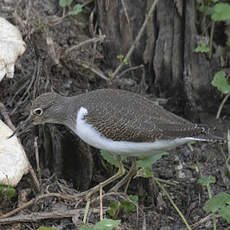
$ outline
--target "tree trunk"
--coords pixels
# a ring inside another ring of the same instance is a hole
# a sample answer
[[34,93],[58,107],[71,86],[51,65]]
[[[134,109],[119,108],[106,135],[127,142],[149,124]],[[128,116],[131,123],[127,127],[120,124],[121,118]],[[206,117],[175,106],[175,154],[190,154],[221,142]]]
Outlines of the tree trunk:
[[[148,91],[153,92],[161,97],[171,98],[173,103],[179,106],[183,105],[183,108],[187,108],[190,112],[193,111],[193,119],[198,119],[197,112],[204,109],[216,108],[216,103],[214,103],[213,87],[211,85],[211,81],[218,68],[217,60],[213,58],[210,60],[206,54],[199,53],[195,53],[194,50],[198,45],[197,40],[198,34],[196,26],[197,20],[197,12],[196,1],[191,0],[187,1],[179,0],[175,1],[167,0],[160,0],[157,4],[156,8],[150,19],[144,32],[131,57],[129,65],[136,66],[145,63],[145,68],[146,78],[148,82]],[[102,33],[106,35],[107,41],[104,46],[106,54],[109,58],[107,64],[114,69],[119,63],[117,56],[121,54],[125,56],[135,39],[154,0],[148,0],[144,1],[140,0],[117,0],[111,1],[97,0],[97,8],[99,25]]]

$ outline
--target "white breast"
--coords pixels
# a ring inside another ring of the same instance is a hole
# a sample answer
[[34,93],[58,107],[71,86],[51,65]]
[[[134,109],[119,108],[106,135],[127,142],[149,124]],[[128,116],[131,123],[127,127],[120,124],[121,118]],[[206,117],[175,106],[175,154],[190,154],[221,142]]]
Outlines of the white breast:
[[127,156],[153,155],[156,153],[164,152],[164,151],[175,148],[177,146],[182,145],[191,141],[197,140],[200,141],[206,141],[198,138],[189,137],[181,138],[177,138],[173,140],[157,140],[154,142],[138,142],[118,141],[114,141],[101,135],[91,124],[87,123],[85,117],[88,113],[87,108],[81,107],[78,112],[77,116],[76,127],[76,132],[79,137],[88,144],[99,149],[102,149],[110,152]]

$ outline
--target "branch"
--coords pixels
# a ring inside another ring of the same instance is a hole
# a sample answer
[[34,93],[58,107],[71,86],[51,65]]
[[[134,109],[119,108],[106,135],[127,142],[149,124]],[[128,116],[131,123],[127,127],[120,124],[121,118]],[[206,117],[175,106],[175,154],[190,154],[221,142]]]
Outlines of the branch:
[[[154,10],[159,0],[154,0],[154,1],[148,13],[145,18],[145,20],[136,38],[134,42],[130,48],[124,59],[125,60],[129,60],[130,57],[134,50],[136,46],[143,34],[148,22],[151,17]],[[120,64],[113,73],[112,75],[113,77],[116,76],[123,66],[124,64],[122,61]]]

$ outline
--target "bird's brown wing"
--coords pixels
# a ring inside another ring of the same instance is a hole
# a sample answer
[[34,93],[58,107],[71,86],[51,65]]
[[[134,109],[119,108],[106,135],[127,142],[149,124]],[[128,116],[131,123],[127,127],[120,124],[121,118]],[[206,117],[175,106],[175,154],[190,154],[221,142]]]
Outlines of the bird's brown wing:
[[[199,135],[202,131],[198,126],[176,115],[169,112],[145,98],[136,94],[128,93],[126,91],[116,90],[109,93],[110,94],[101,92],[97,95],[89,95],[88,100],[88,115],[86,116],[87,122],[91,124],[105,137],[118,141],[147,142],[151,142],[157,139],[173,139],[177,137],[191,137]],[[94,106],[96,102],[98,106]]]

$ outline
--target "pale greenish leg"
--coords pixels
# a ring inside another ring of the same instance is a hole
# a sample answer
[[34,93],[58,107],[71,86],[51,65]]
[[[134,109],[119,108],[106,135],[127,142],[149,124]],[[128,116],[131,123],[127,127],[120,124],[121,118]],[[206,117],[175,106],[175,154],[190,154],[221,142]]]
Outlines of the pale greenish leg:
[[121,161],[120,157],[117,157],[118,162],[119,166],[119,168],[116,174],[103,182],[102,182],[94,187],[88,190],[77,195],[78,196],[82,196],[86,195],[87,198],[91,196],[94,193],[100,190],[101,186],[102,188],[104,187],[116,180],[118,179],[125,174],[125,169]]
[[117,192],[119,188],[121,188],[126,182],[125,194],[127,190],[130,182],[133,176],[135,176],[137,172],[136,160],[135,158],[131,158],[132,164],[130,168],[130,169],[125,177],[112,188],[109,190],[112,191]]

